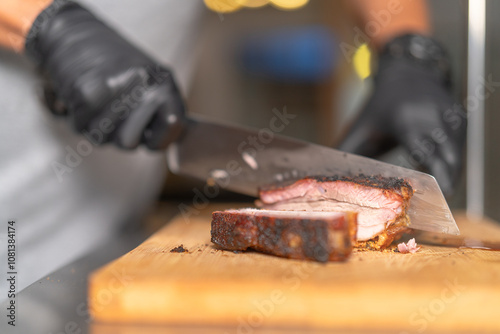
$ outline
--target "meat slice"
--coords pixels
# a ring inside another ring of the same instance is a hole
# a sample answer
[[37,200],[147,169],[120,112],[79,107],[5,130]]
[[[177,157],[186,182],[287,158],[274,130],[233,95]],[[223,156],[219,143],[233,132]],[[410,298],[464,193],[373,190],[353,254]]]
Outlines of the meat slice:
[[290,212],[269,210],[247,209],[218,211],[212,213],[211,234],[211,241],[222,248],[229,250],[245,250],[249,248],[259,251],[287,258],[316,260],[320,262],[333,261],[343,261],[350,255],[356,232],[356,213],[318,212]]
[[329,177],[321,176],[304,178],[288,186],[273,188],[261,191],[259,206],[265,209],[280,210],[321,211],[332,211],[339,212],[352,211],[358,213],[358,225],[356,239],[359,247],[382,248],[387,247],[392,241],[408,230],[409,220],[407,214],[410,199],[413,194],[413,189],[407,181],[399,178],[376,176],[366,176],[361,174],[354,177],[345,177],[335,176]]

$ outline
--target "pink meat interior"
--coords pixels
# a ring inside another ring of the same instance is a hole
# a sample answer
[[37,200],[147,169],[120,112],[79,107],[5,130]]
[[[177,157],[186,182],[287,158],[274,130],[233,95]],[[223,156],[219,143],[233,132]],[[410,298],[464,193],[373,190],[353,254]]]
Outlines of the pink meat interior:
[[402,212],[404,201],[400,188],[388,186],[386,187],[374,186],[368,182],[346,180],[338,179],[326,182],[311,178],[307,178],[298,181],[291,185],[286,187],[262,191],[260,197],[262,204],[262,208],[276,210],[319,212],[333,211],[338,212],[346,212],[350,211],[358,213],[358,221],[357,240],[362,241],[369,240],[382,232],[393,223]]

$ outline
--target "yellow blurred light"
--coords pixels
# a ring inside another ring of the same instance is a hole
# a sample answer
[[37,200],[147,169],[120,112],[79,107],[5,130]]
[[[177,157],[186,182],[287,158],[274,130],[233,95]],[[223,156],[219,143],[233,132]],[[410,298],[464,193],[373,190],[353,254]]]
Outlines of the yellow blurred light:
[[306,5],[309,1],[310,0],[270,0],[271,3],[277,7],[281,9],[292,10],[297,9]]
[[264,6],[268,4],[269,2],[269,0],[237,0],[237,2],[241,4],[243,6],[249,8],[256,8]]
[[229,13],[237,10],[241,8],[242,7],[241,0],[204,0],[205,5],[210,9],[213,11],[220,13]]
[[364,43],[357,49],[353,57],[353,64],[356,72],[361,79],[365,79],[370,76],[371,72],[371,68],[370,64],[371,54],[368,44]]

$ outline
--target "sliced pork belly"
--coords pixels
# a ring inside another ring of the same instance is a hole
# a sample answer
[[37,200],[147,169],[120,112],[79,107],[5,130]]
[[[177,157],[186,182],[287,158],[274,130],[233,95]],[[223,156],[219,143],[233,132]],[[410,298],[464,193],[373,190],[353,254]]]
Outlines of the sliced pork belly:
[[266,209],[279,210],[318,211],[339,211],[343,212],[352,211],[358,213],[357,241],[362,246],[376,238],[375,243],[369,243],[373,248],[382,248],[388,246],[398,234],[392,233],[397,230],[400,235],[406,230],[401,228],[408,225],[407,209],[413,192],[411,185],[403,179],[360,175],[355,177],[307,177],[290,185],[261,191],[259,206]]
[[320,212],[308,212],[296,211],[292,212],[269,210],[247,209],[218,211],[212,213],[211,238],[212,242],[221,247],[228,250],[245,250],[249,248],[278,256],[296,259],[308,259],[322,262],[331,261],[341,261],[346,259],[351,253],[356,233],[356,213]]

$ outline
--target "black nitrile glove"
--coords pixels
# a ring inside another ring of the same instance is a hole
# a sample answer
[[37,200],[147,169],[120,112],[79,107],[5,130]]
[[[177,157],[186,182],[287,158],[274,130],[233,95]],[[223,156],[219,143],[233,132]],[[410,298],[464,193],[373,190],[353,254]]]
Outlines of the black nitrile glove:
[[461,173],[466,126],[466,119],[462,110],[452,97],[450,90],[450,78],[448,58],[441,46],[430,38],[418,35],[409,34],[394,39],[385,46],[379,57],[378,69],[374,79],[374,91],[360,115],[338,147],[342,150],[375,158],[400,144],[410,153],[408,161],[414,169],[420,168],[435,176],[445,195],[451,195]]
[[26,44],[26,53],[37,62],[48,79],[45,96],[50,109],[56,113],[67,114],[70,121],[76,130],[84,135],[95,144],[113,142],[121,148],[132,149],[142,143],[151,149],[163,149],[179,135],[185,118],[183,102],[170,71],[164,68],[136,48],[88,11],[74,2],[55,0],[35,21],[27,37]]

